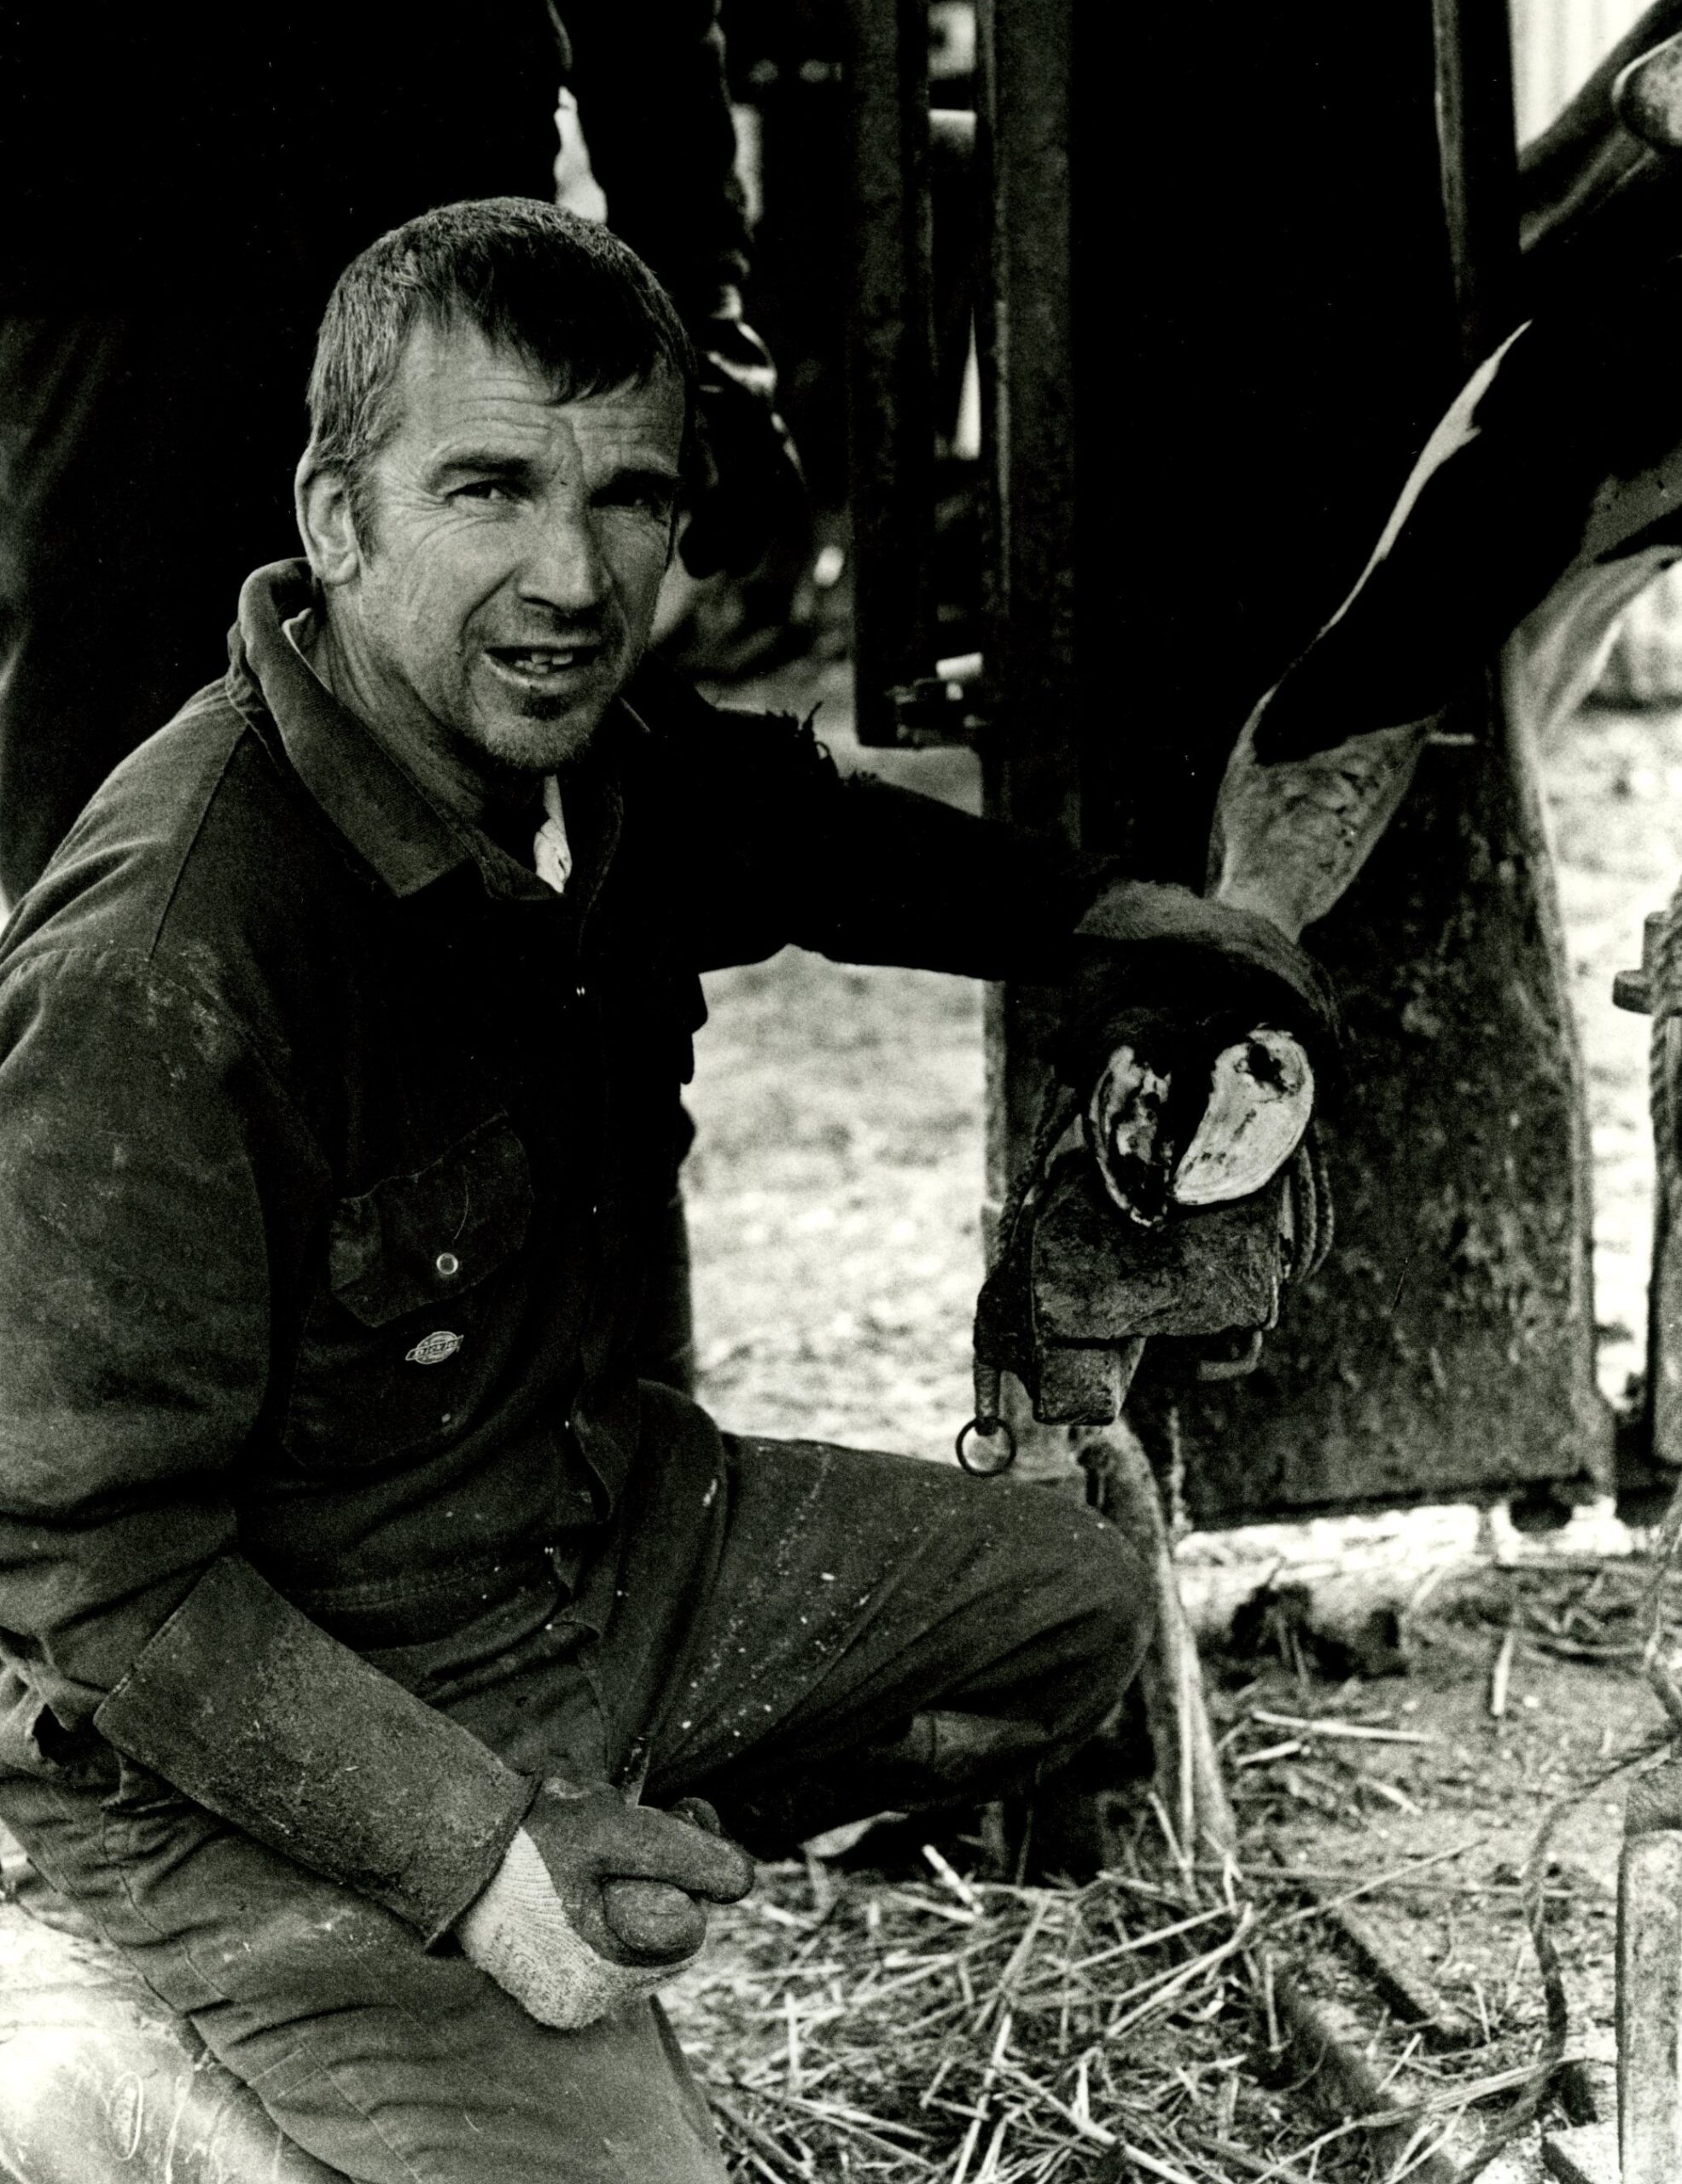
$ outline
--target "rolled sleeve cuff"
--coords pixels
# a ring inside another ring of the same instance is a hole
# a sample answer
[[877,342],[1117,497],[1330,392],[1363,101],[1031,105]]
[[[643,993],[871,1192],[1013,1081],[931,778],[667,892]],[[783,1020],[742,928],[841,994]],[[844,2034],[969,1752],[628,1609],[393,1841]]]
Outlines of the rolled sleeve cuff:
[[231,1824],[308,1867],[378,1901],[419,1930],[429,1944],[438,1941],[490,1881],[536,1792],[536,1782],[509,1768],[482,1742],[323,1631],[242,1560],[227,1556],[210,1567],[94,1715],[94,1726],[110,1744]]

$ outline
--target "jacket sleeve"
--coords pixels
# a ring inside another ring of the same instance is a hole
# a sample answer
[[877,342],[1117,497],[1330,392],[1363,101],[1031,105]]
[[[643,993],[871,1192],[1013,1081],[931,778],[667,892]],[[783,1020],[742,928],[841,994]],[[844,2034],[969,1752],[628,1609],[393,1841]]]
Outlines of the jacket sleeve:
[[889,964],[1065,987],[1068,1010],[1100,1038],[1100,1048],[1071,1054],[1080,1067],[1103,1061],[1102,1027],[1129,1009],[1196,1002],[1200,1013],[1250,1007],[1317,1043],[1336,1031],[1331,990],[1316,965],[1265,919],[1175,886],[1128,879],[1118,859],[1075,851],[1057,838],[981,817],[863,775],[842,778],[810,730],[789,719],[721,712],[656,681],[647,670],[637,695],[653,691],[657,764],[675,788],[667,863],[678,879],[679,916],[701,969],[763,958],[790,942],[845,961]]
[[321,1631],[241,1558],[231,1487],[270,1403],[276,1317],[291,1290],[326,1172],[307,1130],[271,1073],[207,998],[138,952],[25,949],[0,985],[0,1660],[5,1667],[8,1763],[40,1768],[80,1753],[96,1735],[259,1839],[387,1904],[431,1938],[447,1927],[493,1872],[534,1790],[476,1740]]

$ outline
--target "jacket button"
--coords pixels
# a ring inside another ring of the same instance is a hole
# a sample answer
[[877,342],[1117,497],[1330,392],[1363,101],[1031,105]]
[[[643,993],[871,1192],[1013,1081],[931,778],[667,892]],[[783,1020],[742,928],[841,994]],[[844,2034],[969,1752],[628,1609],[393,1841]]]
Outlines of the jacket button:
[[453,1252],[440,1252],[433,1263],[447,1282],[452,1274],[460,1274],[463,1264]]

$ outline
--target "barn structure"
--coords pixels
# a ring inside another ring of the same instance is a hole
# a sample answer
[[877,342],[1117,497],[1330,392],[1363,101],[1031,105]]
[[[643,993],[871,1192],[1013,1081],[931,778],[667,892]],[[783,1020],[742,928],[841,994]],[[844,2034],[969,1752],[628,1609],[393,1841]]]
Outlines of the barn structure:
[[[1469,372],[1538,308],[1594,311],[1601,256],[1657,250],[1628,206],[1663,195],[1661,180],[1601,201],[1576,171],[1616,131],[1606,66],[1521,170],[1516,112],[1539,122],[1618,36],[1623,61],[1668,32],[1672,10],[1522,9],[1472,1],[1273,13],[1220,5],[1151,19],[1054,4],[983,7],[979,113],[928,117],[923,9],[873,0],[854,10],[853,83],[858,310],[851,354],[859,714],[864,741],[966,736],[981,752],[990,808],[1123,853],[1142,874],[1202,882],[1220,773],[1237,729],[1355,580],[1421,444]],[[1587,1162],[1580,1077],[1530,733],[1541,694],[1502,658],[1497,634],[1478,672],[1446,688],[1411,794],[1359,879],[1311,941],[1337,979],[1348,1016],[1350,1072],[1324,1129],[1339,1239],[1334,1264],[1291,1293],[1253,1374],[1221,1379],[1171,1341],[1155,1345],[1134,1385],[1133,1415],[1179,1451],[1190,1513],[1205,1525],[1411,1500],[1514,1498],[1523,1519],[1547,1525],[1589,1495],[1663,1490],[1679,1455],[1662,1370],[1644,1428],[1619,1444],[1594,1385]],[[955,680],[937,677],[930,482],[940,399],[932,295],[931,184],[964,161],[980,218],[976,286],[990,520],[985,647]],[[1002,1200],[1039,1112],[1035,996],[1010,991],[995,1007],[992,1199]],[[1372,684],[1408,674],[1396,655],[1367,663]]]
[[[1621,150],[1610,87],[1618,67],[1682,28],[1682,0],[1648,9],[1499,0],[1318,0],[1287,11],[1216,0],[1151,13],[1072,0],[980,0],[975,104],[929,110],[928,0],[848,0],[851,484],[859,729],[867,744],[967,741],[980,752],[988,808],[1121,854],[1139,874],[1202,885],[1227,755],[1260,694],[1278,682],[1357,579],[1421,446],[1471,371],[1539,309],[1596,310],[1605,263],[1636,266],[1682,201],[1662,148]],[[1662,1503],[1682,1463],[1681,1275],[1662,1235],[1646,1413],[1620,1438],[1596,1388],[1585,1112],[1529,717],[1557,689],[1493,624],[1487,651],[1432,706],[1411,795],[1311,945],[1336,976],[1348,1022],[1348,1067],[1323,1121],[1337,1251],[1318,1273],[1289,1285],[1258,1354],[1248,1322],[1132,1347],[1129,1327],[1072,1339],[1073,1349],[1126,1355],[1124,1373],[1091,1362],[1087,1408],[1041,1402],[1007,1380],[1004,1413],[1027,1465],[1049,1472],[1123,1391],[1143,1447],[1202,1526],[1418,1502],[1503,1501],[1540,1526],[1595,1495]],[[329,2182],[207,2076],[142,1996],[112,1997],[74,1979],[61,1986],[65,2094],[130,2130],[121,2164],[66,2168],[77,2184],[124,2174]],[[973,307],[987,508],[980,652],[950,658],[938,614],[934,475],[954,416],[951,283],[937,292],[935,206],[961,224],[960,323]],[[1047,996],[1009,988],[991,1002],[990,1197],[995,1230],[1041,1130]],[[168,2087],[224,2102],[178,2159]],[[1643,532],[1642,577],[1682,552],[1660,514]],[[9,1977],[62,1981],[62,1962],[12,1960]],[[1515,115],[1552,131],[1522,164]],[[1370,659],[1373,687],[1411,660]],[[1389,723],[1355,705],[1348,732]]]

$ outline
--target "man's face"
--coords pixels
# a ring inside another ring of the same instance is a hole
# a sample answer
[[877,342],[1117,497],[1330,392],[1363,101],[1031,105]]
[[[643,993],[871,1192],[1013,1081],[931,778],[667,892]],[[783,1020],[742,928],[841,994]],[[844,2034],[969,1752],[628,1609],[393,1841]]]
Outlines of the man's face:
[[419,328],[406,346],[395,394],[401,423],[368,466],[369,514],[351,582],[334,589],[329,611],[335,640],[373,716],[396,730],[418,735],[482,774],[554,770],[580,752],[643,653],[670,549],[684,415],[683,391],[673,374],[567,402],[517,354],[494,347],[474,329]]

